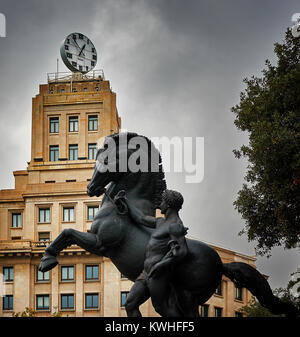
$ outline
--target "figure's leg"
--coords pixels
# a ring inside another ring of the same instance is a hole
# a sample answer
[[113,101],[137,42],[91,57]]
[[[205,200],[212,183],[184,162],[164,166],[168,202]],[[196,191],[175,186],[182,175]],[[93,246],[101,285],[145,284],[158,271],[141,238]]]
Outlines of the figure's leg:
[[176,293],[180,308],[181,308],[184,314],[184,317],[199,317],[198,302],[198,297],[191,293],[191,292],[181,288],[176,288]]
[[62,250],[73,244],[76,244],[84,249],[93,253],[99,252],[97,245],[98,242],[96,234],[92,233],[88,233],[82,232],[72,229],[64,229],[52,243],[45,249],[45,253],[41,261],[39,268],[40,271],[45,272],[55,267],[58,263],[56,257]]
[[127,298],[125,306],[128,318],[129,317],[142,317],[141,312],[140,314],[139,306],[145,302],[150,296],[148,287],[147,286],[146,281],[140,279],[135,282],[130,291]]
[[177,303],[175,294],[172,290],[170,282],[169,275],[164,275],[158,278],[154,278],[150,277],[148,280],[148,285],[151,297],[152,303],[157,313],[164,317],[181,317],[182,315],[176,303]]

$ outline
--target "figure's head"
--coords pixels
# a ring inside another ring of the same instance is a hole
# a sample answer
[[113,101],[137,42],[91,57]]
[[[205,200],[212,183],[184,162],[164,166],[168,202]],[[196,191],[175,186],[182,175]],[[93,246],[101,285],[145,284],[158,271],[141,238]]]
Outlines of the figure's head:
[[166,189],[163,193],[162,196],[162,201],[160,205],[161,213],[164,214],[166,213],[167,209],[171,208],[172,209],[176,209],[174,210],[179,211],[181,208],[184,200],[182,195],[179,192],[171,190]]

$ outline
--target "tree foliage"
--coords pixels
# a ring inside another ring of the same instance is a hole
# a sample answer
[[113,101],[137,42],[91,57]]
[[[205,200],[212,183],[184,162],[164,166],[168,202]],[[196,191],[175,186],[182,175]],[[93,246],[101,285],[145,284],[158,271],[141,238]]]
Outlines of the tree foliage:
[[35,317],[36,315],[36,311],[29,307],[26,307],[24,311],[22,312],[14,312],[12,313],[12,317]]
[[243,306],[240,310],[241,313],[246,317],[284,317],[284,315],[276,315],[271,313],[268,309],[264,307],[257,301],[253,299],[253,300],[249,302],[246,306]]
[[[37,311],[36,311],[30,307],[25,307],[25,310],[21,312],[12,312],[12,317],[37,317],[38,315]],[[51,317],[60,317],[62,316],[62,312],[58,311],[56,306],[54,307],[53,307],[55,311],[54,310],[51,314]]]
[[249,163],[248,169],[242,189],[238,193],[237,199],[234,203],[235,207],[245,220],[245,227],[240,234],[247,233],[249,241],[257,240],[257,253],[262,255],[270,252],[271,247],[282,245],[286,248],[293,248],[299,246],[300,230],[300,38],[293,37],[290,28],[286,30],[284,43],[275,43],[274,51],[277,58],[277,64],[273,66],[268,59],[265,63],[266,67],[262,72],[263,76],[259,78],[254,76],[243,80],[247,87],[240,95],[240,103],[231,109],[235,114],[235,124],[237,128],[248,133],[249,137],[249,144],[233,151],[237,158],[246,157]]

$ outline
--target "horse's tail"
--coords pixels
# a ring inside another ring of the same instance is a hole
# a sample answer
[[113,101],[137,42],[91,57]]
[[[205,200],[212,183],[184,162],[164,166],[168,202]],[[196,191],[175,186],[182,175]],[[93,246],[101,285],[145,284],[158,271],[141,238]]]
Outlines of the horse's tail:
[[285,302],[281,300],[273,294],[268,282],[265,277],[254,268],[248,264],[239,262],[232,262],[223,264],[223,274],[236,284],[236,286],[240,287],[244,287],[248,289],[257,299],[261,305],[269,310],[274,314],[284,314],[290,317],[296,317],[300,315],[300,310],[290,303]]

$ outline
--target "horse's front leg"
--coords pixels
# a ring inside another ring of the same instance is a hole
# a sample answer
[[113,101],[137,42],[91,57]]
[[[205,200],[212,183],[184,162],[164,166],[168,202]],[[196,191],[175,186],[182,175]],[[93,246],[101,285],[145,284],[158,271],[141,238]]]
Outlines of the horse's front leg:
[[39,268],[40,272],[45,272],[55,267],[58,263],[56,256],[64,249],[73,244],[75,244],[92,253],[99,254],[99,244],[97,236],[95,233],[87,233],[78,231],[70,228],[71,229],[64,229],[52,243],[45,249],[45,253],[41,261]]

